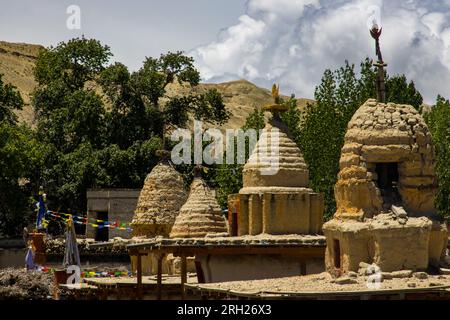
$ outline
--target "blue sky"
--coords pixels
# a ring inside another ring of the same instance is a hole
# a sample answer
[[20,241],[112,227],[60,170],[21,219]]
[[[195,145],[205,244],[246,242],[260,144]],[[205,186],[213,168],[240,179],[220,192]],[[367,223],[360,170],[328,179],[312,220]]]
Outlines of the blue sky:
[[[42,44],[47,46],[83,34],[100,40],[111,47],[115,59],[124,63],[133,70],[139,68],[145,56],[156,56],[169,50],[184,50],[194,57],[205,82],[217,82],[243,78],[268,88],[275,82],[280,83],[282,92],[287,94],[294,93],[299,97],[313,98],[314,89],[326,68],[334,69],[342,65],[346,59],[357,65],[367,56],[374,57],[373,41],[368,34],[367,24],[375,18],[379,20],[384,29],[381,41],[382,50],[390,74],[404,74],[414,81],[428,103],[433,103],[439,93],[450,99],[450,0],[404,0],[400,1],[374,0],[151,0],[108,1],[104,0],[0,0],[0,40]],[[74,4],[81,8],[81,30],[72,31],[66,28],[67,7]]]
[[[111,47],[116,59],[133,69],[139,68],[145,56],[157,56],[161,53],[170,50],[181,50],[188,51],[195,47],[213,41],[221,30],[237,22],[239,16],[245,12],[245,0],[195,0],[191,1],[181,0],[130,0],[126,1],[88,0],[0,0],[0,39],[4,41],[34,43],[48,46],[83,34],[87,37],[95,37]],[[69,5],[78,5],[81,10],[81,30],[69,30],[66,26],[66,21],[69,16],[65,11]]]

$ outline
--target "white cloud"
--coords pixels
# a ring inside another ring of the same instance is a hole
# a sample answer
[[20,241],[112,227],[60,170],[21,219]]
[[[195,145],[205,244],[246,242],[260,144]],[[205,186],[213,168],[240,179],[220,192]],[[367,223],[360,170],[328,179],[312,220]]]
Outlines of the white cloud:
[[214,82],[240,78],[245,78],[263,86],[270,87],[273,82],[280,83],[283,92],[288,94],[292,92],[301,97],[312,97],[314,90],[326,68],[334,69],[342,65],[346,59],[353,63],[357,64],[367,56],[374,57],[374,44],[368,32],[367,23],[371,24],[374,17],[382,22],[383,30],[381,45],[384,58],[389,65],[387,70],[391,74],[404,73],[409,79],[414,80],[427,102],[432,103],[438,93],[450,97],[450,24],[450,0],[419,0],[397,1],[366,0],[248,0],[246,14],[241,16],[237,24],[224,30],[214,42],[191,51],[205,80]]

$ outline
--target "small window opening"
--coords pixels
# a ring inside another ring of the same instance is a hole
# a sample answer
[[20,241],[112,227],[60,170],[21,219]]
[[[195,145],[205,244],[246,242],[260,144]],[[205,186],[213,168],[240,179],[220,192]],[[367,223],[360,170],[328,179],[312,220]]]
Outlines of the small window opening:
[[[98,222],[99,227],[95,228],[95,241],[108,241],[109,239],[109,229],[108,227],[104,227],[104,223],[102,222]],[[108,212],[106,211],[102,211],[100,212],[96,212],[95,216],[97,220],[108,221]]]
[[339,240],[335,239],[333,242],[334,265],[336,269],[341,269],[341,259],[340,244]]
[[398,163],[376,163],[376,172],[378,177],[377,182],[378,188],[380,189],[381,195],[383,199],[383,206],[385,210],[389,210],[392,205],[401,205],[401,197],[398,191],[398,184],[399,176],[398,167]]

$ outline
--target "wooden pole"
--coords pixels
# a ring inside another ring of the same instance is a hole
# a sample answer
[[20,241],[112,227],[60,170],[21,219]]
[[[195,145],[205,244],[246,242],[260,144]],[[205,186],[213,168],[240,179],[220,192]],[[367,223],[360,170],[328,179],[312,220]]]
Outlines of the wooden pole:
[[161,300],[162,298],[162,261],[164,256],[163,254],[159,254],[157,257],[157,300]]
[[185,295],[185,284],[187,281],[187,259],[185,254],[184,253],[181,257],[181,282],[182,298],[183,300],[186,298]]
[[141,299],[142,297],[142,257],[140,253],[138,253],[137,256],[137,289],[138,299]]
[[303,259],[301,262],[301,274],[302,276],[306,275],[306,263]]

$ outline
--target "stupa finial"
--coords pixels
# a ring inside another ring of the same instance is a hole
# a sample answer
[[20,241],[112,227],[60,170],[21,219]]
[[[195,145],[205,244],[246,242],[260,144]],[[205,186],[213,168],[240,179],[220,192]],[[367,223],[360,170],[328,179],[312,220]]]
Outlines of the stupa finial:
[[372,64],[378,68],[377,83],[377,100],[380,102],[385,103],[386,101],[385,78],[384,69],[387,65],[383,60],[380,45],[379,39],[381,35],[382,31],[382,27],[378,26],[378,25],[375,19],[373,22],[372,28],[369,32],[375,41],[375,50],[377,57],[378,61]]
[[280,112],[284,112],[288,110],[288,106],[281,104],[281,99],[279,93],[279,85],[275,84],[273,84],[272,89],[272,96],[274,99],[274,104],[266,105],[263,109],[272,113],[274,118],[278,119],[279,118],[279,114]]
[[155,152],[156,156],[159,157],[161,162],[168,162],[171,156],[171,152],[167,150],[163,149],[160,149]]
[[202,178],[203,166],[201,164],[197,164],[194,168],[194,178]]
[[272,96],[274,99],[274,101],[275,103],[279,103],[280,98],[279,95],[279,84],[277,87],[277,84],[273,84],[272,89]]

